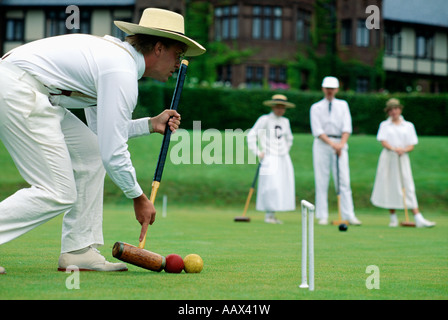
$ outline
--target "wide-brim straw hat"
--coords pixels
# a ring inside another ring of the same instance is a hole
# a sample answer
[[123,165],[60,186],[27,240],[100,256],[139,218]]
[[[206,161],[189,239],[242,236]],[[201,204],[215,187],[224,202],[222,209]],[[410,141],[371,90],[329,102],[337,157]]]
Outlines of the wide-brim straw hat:
[[386,108],[383,110],[387,113],[390,110],[397,107],[401,109],[403,109],[403,106],[398,99],[394,98],[390,98],[386,103]]
[[141,17],[139,24],[121,21],[114,21],[114,24],[120,29],[129,35],[140,34],[150,35],[172,39],[183,43],[188,46],[185,56],[197,56],[205,53],[206,49],[196,41],[185,36],[184,18],[180,14],[167,10],[155,8],[146,8]]
[[267,100],[262,103],[266,106],[273,107],[279,105],[281,105],[287,108],[295,108],[295,104],[292,103],[287,101],[287,97],[285,95],[279,94],[277,94],[272,96],[271,100]]

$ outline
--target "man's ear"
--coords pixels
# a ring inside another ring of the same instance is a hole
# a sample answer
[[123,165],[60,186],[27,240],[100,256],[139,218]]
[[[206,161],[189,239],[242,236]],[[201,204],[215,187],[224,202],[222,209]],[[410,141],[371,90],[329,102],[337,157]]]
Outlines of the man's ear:
[[160,56],[160,55],[162,52],[164,45],[163,46],[162,42],[158,41],[155,45],[154,48],[154,52],[156,56]]

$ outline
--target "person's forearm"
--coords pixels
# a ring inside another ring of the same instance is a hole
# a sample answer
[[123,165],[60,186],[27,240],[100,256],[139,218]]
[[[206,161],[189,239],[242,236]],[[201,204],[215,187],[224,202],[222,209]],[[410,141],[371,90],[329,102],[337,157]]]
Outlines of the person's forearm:
[[346,132],[343,132],[342,135],[340,144],[343,146],[345,146],[345,143],[346,145],[350,136],[350,134]]
[[333,147],[334,143],[324,132],[323,134],[319,135],[319,137],[318,138],[327,144]]

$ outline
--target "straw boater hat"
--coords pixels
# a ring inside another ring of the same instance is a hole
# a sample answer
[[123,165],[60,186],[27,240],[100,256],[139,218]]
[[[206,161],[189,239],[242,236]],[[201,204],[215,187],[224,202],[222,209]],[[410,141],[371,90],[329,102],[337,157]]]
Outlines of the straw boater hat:
[[386,108],[384,110],[386,113],[393,108],[398,107],[398,108],[403,109],[403,106],[398,99],[394,98],[390,98],[386,103]]
[[185,36],[184,32],[184,20],[183,16],[174,12],[166,10],[154,8],[146,8],[141,17],[139,24],[137,24],[121,21],[114,21],[114,24],[120,29],[129,35],[140,34],[150,35],[173,39],[186,44],[188,48],[185,54],[187,56],[197,56],[205,53],[206,49],[195,41]]
[[281,94],[275,94],[277,95],[273,95],[271,100],[264,101],[263,104],[266,106],[273,107],[277,105],[282,105],[286,107],[284,108],[295,108],[295,104],[291,103],[287,101],[287,97]]

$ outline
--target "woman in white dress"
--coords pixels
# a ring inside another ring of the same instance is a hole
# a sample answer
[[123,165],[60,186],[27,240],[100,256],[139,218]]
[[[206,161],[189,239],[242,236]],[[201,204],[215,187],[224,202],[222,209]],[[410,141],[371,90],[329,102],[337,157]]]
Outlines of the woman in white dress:
[[[410,122],[405,120],[401,114],[403,107],[398,99],[391,98],[387,101],[385,111],[389,116],[387,120],[381,122],[377,136],[377,140],[381,142],[383,149],[380,155],[371,200],[372,204],[378,207],[389,209],[390,213],[390,227],[398,227],[398,220],[394,210],[399,209],[404,209],[404,200],[407,207],[412,210],[417,227],[431,227],[436,224],[425,219],[419,211],[409,156],[408,153],[414,150],[414,146],[418,143],[418,139],[414,125]],[[405,199],[403,199],[403,187],[405,191]]]
[[294,211],[296,207],[295,200],[295,184],[294,171],[289,152],[293,142],[293,137],[290,126],[289,120],[283,116],[287,108],[295,108],[294,104],[287,101],[287,97],[281,94],[273,95],[272,100],[264,101],[264,105],[272,107],[272,112],[261,116],[256,122],[247,135],[248,147],[255,155],[257,155],[262,163],[259,174],[256,205],[256,210],[266,212],[265,217],[265,223],[281,224],[282,222],[275,217],[275,212],[282,211]]

